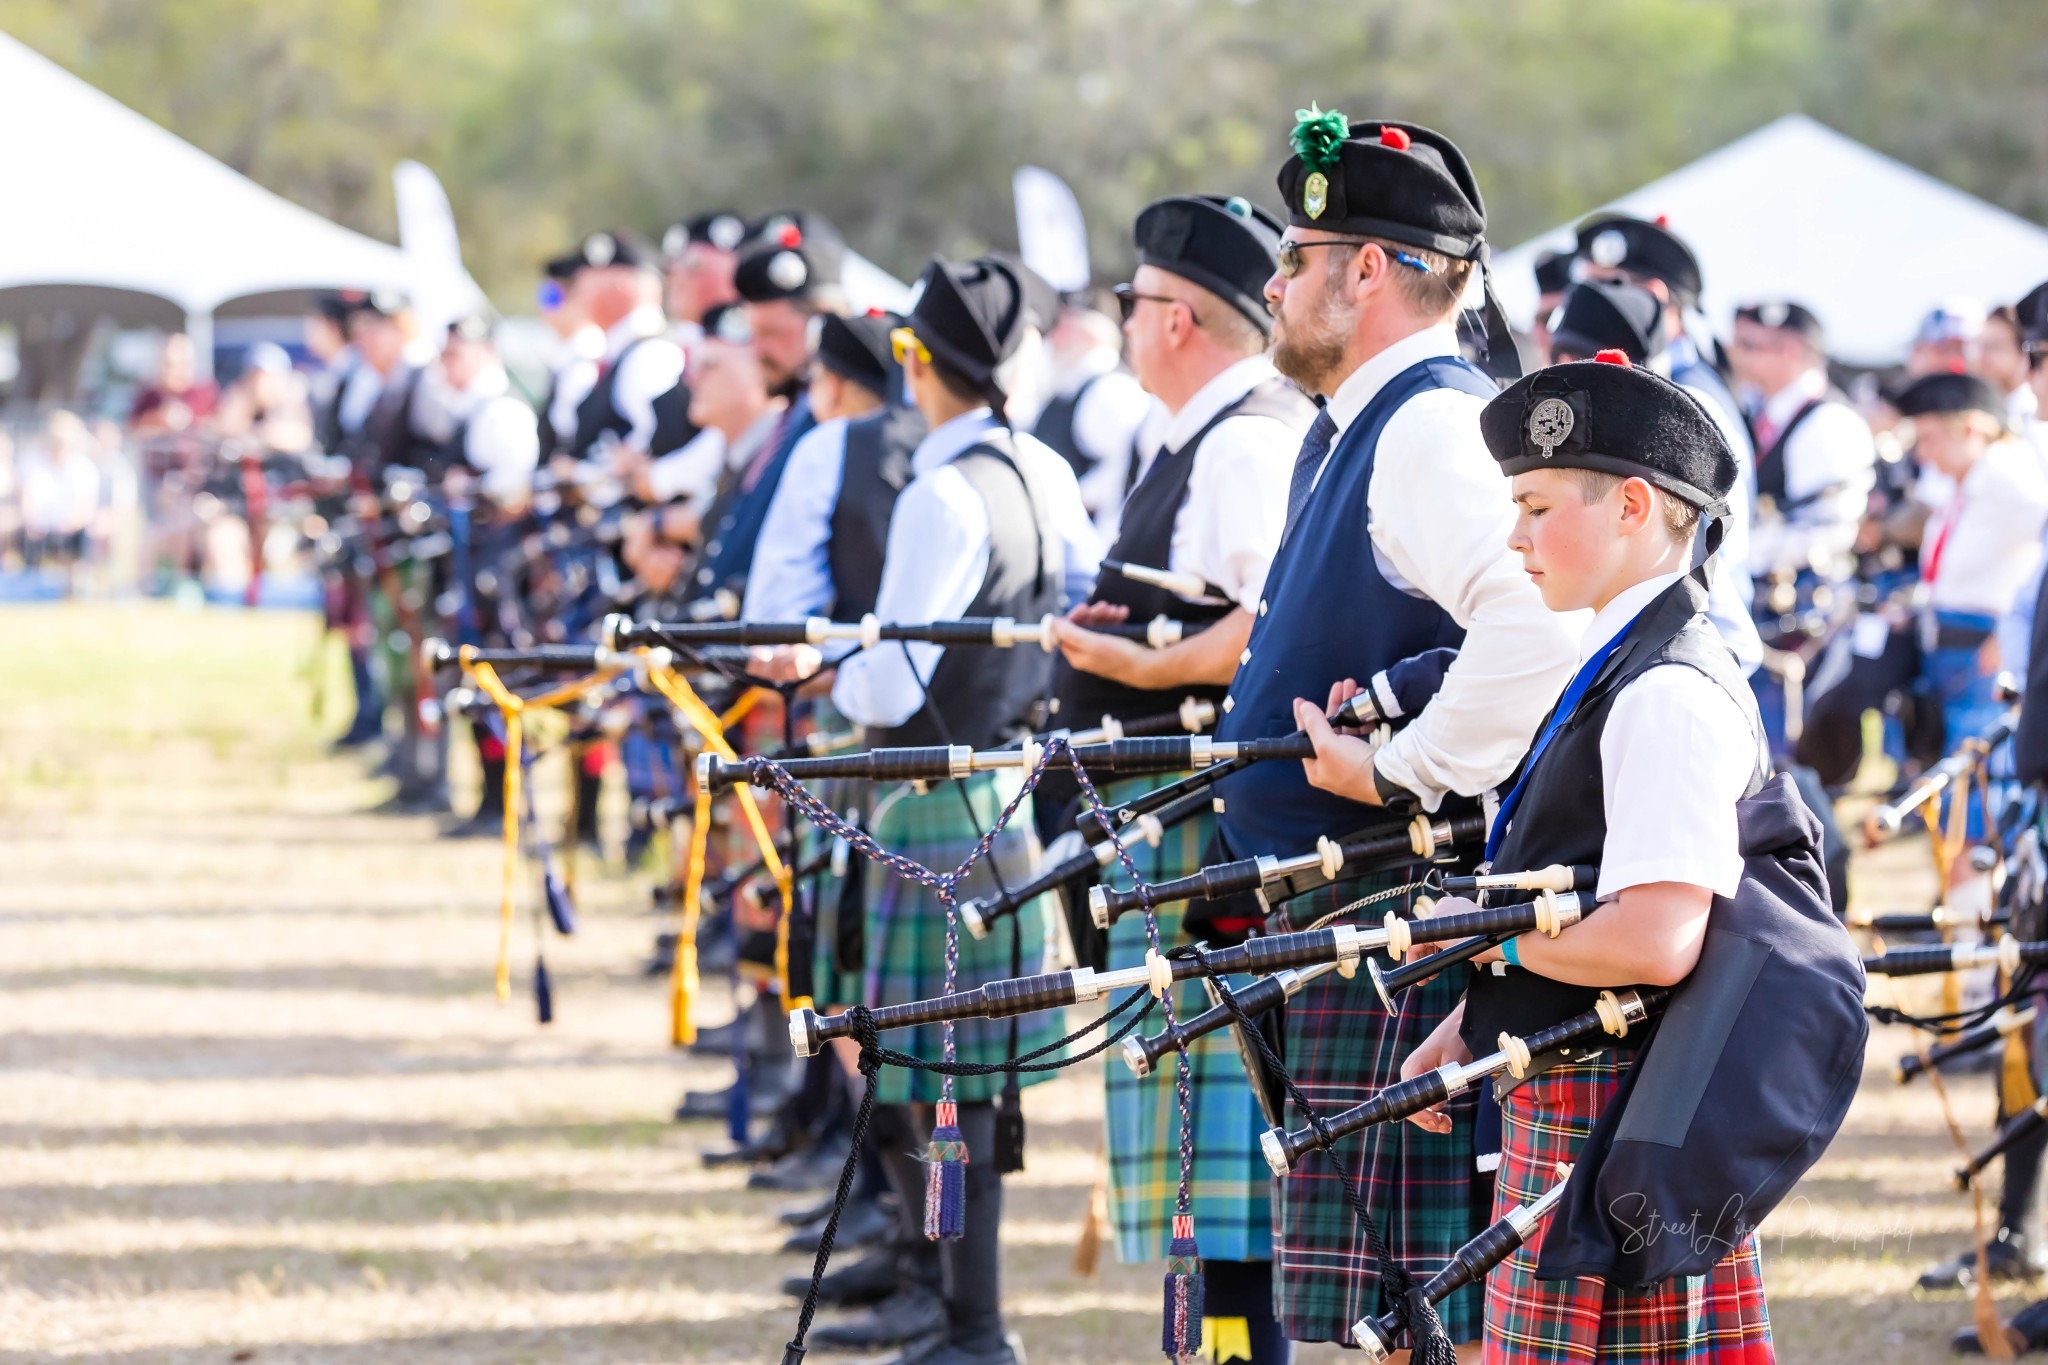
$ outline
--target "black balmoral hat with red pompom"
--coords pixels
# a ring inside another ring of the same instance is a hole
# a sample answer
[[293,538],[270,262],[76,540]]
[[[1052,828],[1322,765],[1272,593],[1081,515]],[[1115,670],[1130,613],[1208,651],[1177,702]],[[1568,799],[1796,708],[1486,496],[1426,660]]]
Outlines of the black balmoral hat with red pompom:
[[1480,417],[1483,438],[1504,472],[1510,476],[1544,468],[1578,468],[1626,477],[1641,477],[1715,518],[1723,514],[1738,472],[1736,457],[1715,421],[1692,395],[1669,379],[1631,364],[1624,350],[1606,350],[1592,360],[1552,366],[1521,379],[1487,404]]
[[1397,120],[1365,120],[1354,125],[1344,114],[1312,107],[1299,111],[1291,139],[1293,152],[1277,177],[1290,227],[1381,239],[1479,264],[1485,299],[1483,364],[1496,379],[1509,380],[1519,373],[1519,361],[1505,317],[1491,286],[1484,202],[1467,159],[1450,139],[1430,128]]

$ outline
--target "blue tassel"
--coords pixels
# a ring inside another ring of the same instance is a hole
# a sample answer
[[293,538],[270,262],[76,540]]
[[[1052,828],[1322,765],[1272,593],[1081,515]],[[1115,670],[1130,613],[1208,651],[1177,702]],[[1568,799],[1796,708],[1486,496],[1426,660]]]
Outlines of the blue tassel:
[[925,1236],[931,1240],[954,1240],[964,1236],[964,1165],[968,1158],[967,1148],[959,1129],[956,1103],[942,1100],[937,1106],[936,1124],[926,1152],[927,1182],[925,1202]]
[[551,1023],[554,1015],[551,982],[543,959],[537,956],[534,983],[538,1022],[543,1025]]
[[544,898],[556,931],[566,937],[576,932],[576,914],[569,892],[551,857],[544,857],[543,866]]
[[1164,1282],[1164,1303],[1161,1349],[1169,1359],[1177,1362],[1200,1353],[1203,1337],[1203,1280],[1199,1267],[1199,1254],[1193,1233],[1193,1224],[1191,1215],[1175,1214]]

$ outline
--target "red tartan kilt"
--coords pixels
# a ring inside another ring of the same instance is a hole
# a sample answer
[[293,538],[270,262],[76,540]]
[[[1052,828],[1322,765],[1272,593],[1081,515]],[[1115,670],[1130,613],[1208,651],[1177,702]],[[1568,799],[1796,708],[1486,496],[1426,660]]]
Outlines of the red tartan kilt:
[[[1543,1228],[1528,1243],[1489,1275],[1486,1283],[1484,1349],[1485,1365],[1732,1365],[1772,1365],[1775,1359],[1754,1233],[1704,1275],[1665,1281],[1643,1292],[1611,1288],[1602,1279],[1537,1280],[1534,1271]],[[1599,1113],[1618,1087],[1623,1063],[1609,1053],[1590,1061],[1558,1066],[1515,1090],[1504,1101],[1503,1149],[1493,1213],[1497,1220],[1514,1204],[1530,1202],[1555,1183],[1558,1162],[1574,1160]]]

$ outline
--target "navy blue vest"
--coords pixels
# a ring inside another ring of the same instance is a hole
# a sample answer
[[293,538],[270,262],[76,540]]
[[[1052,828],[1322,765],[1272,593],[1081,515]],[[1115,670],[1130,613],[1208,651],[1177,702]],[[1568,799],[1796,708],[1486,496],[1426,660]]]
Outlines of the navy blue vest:
[[732,502],[715,525],[707,528],[703,556],[690,597],[708,597],[723,587],[742,595],[762,526],[795,443],[817,426],[807,394],[799,396],[781,427],[775,449],[755,486]]
[[[1389,381],[1341,435],[1294,531],[1282,544],[1267,577],[1262,613],[1256,617],[1248,645],[1249,660],[1238,668],[1214,737],[1226,742],[1295,732],[1292,703],[1298,696],[1322,705],[1333,683],[1348,677],[1363,682],[1399,661],[1430,649],[1462,643],[1463,631],[1440,605],[1390,585],[1377,566],[1367,527],[1367,498],[1379,437],[1393,414],[1410,399],[1432,389],[1451,388],[1490,400],[1499,389],[1480,369],[1459,357],[1437,357],[1418,362]],[[1260,762],[1218,781],[1215,789],[1225,805],[1218,826],[1231,857],[1286,856],[1314,848],[1318,836],[1342,837],[1358,830],[1371,808],[1310,786],[1299,762]]]

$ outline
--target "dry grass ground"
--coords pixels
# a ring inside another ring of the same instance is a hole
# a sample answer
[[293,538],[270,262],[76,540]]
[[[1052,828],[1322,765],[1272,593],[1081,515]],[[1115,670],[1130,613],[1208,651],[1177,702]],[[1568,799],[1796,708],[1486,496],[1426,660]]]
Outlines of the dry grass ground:
[[[360,814],[383,794],[355,762],[325,757],[300,673],[312,634],[303,618],[180,613],[159,607],[84,607],[0,612],[0,1186],[0,1362],[67,1359],[167,1362],[734,1362],[776,1359],[792,1318],[767,1199],[697,1159],[716,1134],[667,1121],[680,1089],[717,1081],[716,1068],[665,1049],[662,998],[634,970],[651,932],[641,889],[622,877],[585,879],[583,932],[551,950],[559,1020],[541,1030],[524,1001],[500,1008],[489,996],[497,858],[493,845],[438,841],[429,822]],[[1968,1306],[1910,1297],[1916,1268],[1962,1244],[1969,1208],[1945,1186],[1955,1155],[1926,1089],[1895,1089],[1884,1072],[1907,1040],[1883,1035],[1848,1130],[1792,1203],[1768,1222],[1767,1270],[1784,1361],[1920,1362],[1933,1358]],[[1011,1197],[1010,1303],[1037,1362],[1156,1361],[1158,1268],[1107,1266],[1094,1282],[1070,1274],[1071,1247],[1092,1177],[1100,1099],[1080,1077],[1031,1091],[1032,1156]],[[1924,855],[1907,846],[1859,868],[1859,894],[1887,908],[1925,902]],[[1988,1089],[1975,1078],[1953,1086],[1973,1137],[1988,1129]]]

